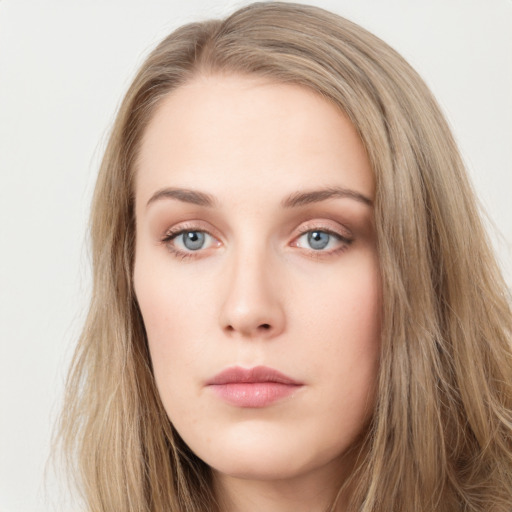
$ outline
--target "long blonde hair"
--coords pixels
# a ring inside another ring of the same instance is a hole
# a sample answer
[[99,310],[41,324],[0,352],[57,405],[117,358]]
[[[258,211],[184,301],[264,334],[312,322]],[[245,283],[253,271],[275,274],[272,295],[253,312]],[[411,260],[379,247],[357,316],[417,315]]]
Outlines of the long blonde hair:
[[133,187],[137,156],[142,134],[164,95],[201,74],[228,73],[257,75],[276,82],[298,84],[316,91],[347,114],[359,133],[374,169],[376,184],[375,216],[384,298],[382,348],[377,405],[352,478],[350,510],[365,512],[487,511],[508,512],[512,509],[512,318],[509,298],[477,211],[476,202],[451,133],[433,97],[417,73],[388,45],[352,22],[315,7],[275,2],[251,4],[223,20],[184,25],[165,39],[147,58],[127,93],[118,114],[100,170],[92,206],[91,229],[94,282],[89,314],[73,361],[61,424],[61,440],[75,471],[89,511],[192,512],[216,510],[209,468],[188,449],[169,423],[155,387],[142,319],[134,296],[132,278],[135,235]]

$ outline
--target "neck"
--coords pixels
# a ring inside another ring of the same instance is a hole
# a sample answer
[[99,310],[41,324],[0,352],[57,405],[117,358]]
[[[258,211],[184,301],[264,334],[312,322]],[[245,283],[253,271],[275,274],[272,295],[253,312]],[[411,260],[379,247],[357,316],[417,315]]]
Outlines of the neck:
[[245,478],[214,472],[214,489],[220,505],[221,512],[287,512],[344,512],[346,508],[348,491],[342,487],[352,467],[345,458],[341,462],[336,460],[321,468],[298,475],[282,479],[260,480],[253,478]]

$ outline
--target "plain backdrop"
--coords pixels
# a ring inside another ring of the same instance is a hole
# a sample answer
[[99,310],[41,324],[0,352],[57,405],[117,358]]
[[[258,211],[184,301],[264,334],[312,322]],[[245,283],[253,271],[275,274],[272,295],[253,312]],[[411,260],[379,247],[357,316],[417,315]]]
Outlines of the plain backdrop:
[[[76,0],[0,0],[0,450],[0,512],[37,512],[73,509],[60,492],[65,486],[49,472],[45,491],[43,475],[50,448],[51,431],[61,400],[66,369],[84,317],[89,291],[89,263],[85,233],[90,199],[103,147],[118,104],[141,61],[160,39],[184,22],[222,16],[247,3],[224,0],[89,0],[83,3]],[[312,0],[314,4],[331,10],[365,26],[393,46],[419,71],[436,96],[453,129],[480,200],[502,237],[492,235],[510,286],[511,281],[512,196],[512,0]]]

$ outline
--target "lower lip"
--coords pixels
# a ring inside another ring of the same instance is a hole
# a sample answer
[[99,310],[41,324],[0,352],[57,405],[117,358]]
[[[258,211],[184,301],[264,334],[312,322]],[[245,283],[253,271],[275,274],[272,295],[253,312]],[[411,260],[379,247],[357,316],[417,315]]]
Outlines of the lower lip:
[[274,382],[257,382],[255,383],[231,383],[209,386],[218,396],[228,403],[237,407],[254,408],[262,408],[290,396],[302,386],[298,385],[293,385]]

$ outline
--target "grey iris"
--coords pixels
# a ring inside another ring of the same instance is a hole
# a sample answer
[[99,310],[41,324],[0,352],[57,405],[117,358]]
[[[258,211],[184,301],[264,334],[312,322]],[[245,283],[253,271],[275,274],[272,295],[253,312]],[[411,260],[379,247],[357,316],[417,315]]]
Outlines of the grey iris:
[[200,249],[204,244],[205,238],[205,234],[201,232],[197,231],[189,231],[184,233],[183,234],[183,243],[186,248],[193,251]]
[[330,236],[329,234],[321,231],[313,231],[308,234],[308,243],[312,249],[319,250],[325,248],[329,242]]

